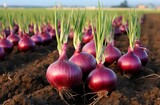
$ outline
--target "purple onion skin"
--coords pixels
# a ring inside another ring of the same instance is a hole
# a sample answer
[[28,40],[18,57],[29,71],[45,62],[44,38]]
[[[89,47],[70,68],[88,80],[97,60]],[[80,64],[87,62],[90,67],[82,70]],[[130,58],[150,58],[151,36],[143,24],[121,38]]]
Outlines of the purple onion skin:
[[89,24],[87,32],[90,34],[92,34],[92,26],[90,25]]
[[43,45],[47,45],[51,42],[52,38],[51,37],[48,33],[49,32],[43,32],[40,34],[40,38],[41,37],[43,41]]
[[122,24],[119,28],[122,34],[123,32],[124,34],[127,33],[126,27],[128,30],[128,25]]
[[90,73],[87,79],[87,83],[90,90],[94,92],[102,91],[104,90],[108,92],[109,92],[113,91],[116,87],[117,83],[117,77],[115,73],[110,69],[103,66],[100,66],[98,67],[92,71]]
[[31,39],[29,36],[23,36],[23,38],[21,38],[18,44],[18,47],[19,51],[24,52],[31,50],[34,50],[35,44]]
[[10,29],[4,29],[4,32],[7,38],[10,34]]
[[18,24],[15,24],[14,22],[13,30],[15,34],[18,34],[19,28]]
[[[51,64],[48,68],[46,73],[46,77],[49,83],[53,86],[60,91],[60,90],[65,88],[66,89],[74,88],[75,87],[81,83],[82,79],[82,72],[80,68],[75,64],[69,61],[66,56],[66,53],[62,53],[57,61]],[[67,44],[63,45],[66,46],[66,45]]]
[[48,32],[49,32],[53,29],[50,23],[49,22],[46,26],[47,33]]
[[114,35],[118,36],[121,35],[122,32],[121,31],[119,28],[115,28],[114,33]]
[[35,44],[39,46],[43,44],[43,40],[42,39],[39,35],[35,34],[37,35],[33,35],[31,38]]
[[52,39],[56,39],[56,33],[55,29],[52,29],[48,32]]
[[7,37],[7,41],[8,40],[12,43],[13,43],[14,46],[18,45],[18,43],[20,39],[21,38],[17,35],[11,32],[11,34]]
[[83,43],[87,43],[91,41],[93,39],[93,35],[88,32],[87,32],[83,35],[82,39]]
[[119,16],[115,18],[112,24],[112,26],[113,26],[117,28],[121,27],[119,26],[122,25],[122,20],[123,16]]
[[136,44],[134,48],[134,52],[139,58],[141,60],[142,66],[145,66],[147,64],[148,60],[148,55],[146,51],[139,46],[141,45]]
[[51,85],[59,89],[60,88],[66,87],[68,88],[72,88],[76,86],[81,82],[82,76],[82,72],[80,68],[76,65],[67,60],[59,60],[51,64],[47,70],[47,71],[46,75],[47,79]]
[[5,52],[3,48],[1,46],[0,49],[0,60],[4,59],[5,55]]
[[8,38],[3,38],[1,39],[0,40],[0,47],[2,47],[4,49],[5,53],[11,53],[12,52],[14,47],[12,43],[8,40],[6,39]]
[[80,67],[82,71],[83,75],[83,80],[85,80],[88,75],[92,70],[96,68],[96,61],[93,55],[83,52],[75,52],[71,58],[68,60],[74,63]]
[[139,73],[141,70],[141,66],[142,66],[141,62],[139,58],[134,52],[129,50],[128,52],[119,58],[118,63],[118,67],[121,71],[123,74],[135,75]]
[[86,43],[82,49],[82,52],[86,52],[94,56],[95,58],[96,56],[96,52],[94,40],[89,41],[91,42]]
[[23,34],[24,34],[20,29],[17,35],[20,36],[20,39],[23,38]]
[[141,40],[136,40],[135,42],[135,46],[137,46],[147,51],[147,47],[146,49],[141,42],[139,41]]
[[118,48],[114,47],[112,43],[109,43],[105,49],[105,52],[104,53],[106,54],[105,59],[105,66],[108,66],[114,63],[115,61],[116,63],[121,56],[122,56],[121,53]]
[[34,31],[34,25],[33,24],[29,24],[29,35],[32,36],[35,34]]

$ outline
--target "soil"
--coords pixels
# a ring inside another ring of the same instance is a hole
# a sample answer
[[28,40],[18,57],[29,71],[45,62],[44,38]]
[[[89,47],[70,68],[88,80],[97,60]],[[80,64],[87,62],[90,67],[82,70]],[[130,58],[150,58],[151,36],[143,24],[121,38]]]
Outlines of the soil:
[[[56,49],[56,41],[51,41],[53,42],[46,46],[37,46],[34,51],[30,51],[25,53],[18,52],[17,46],[15,47],[13,52],[7,56],[4,60],[0,61],[0,104],[7,105],[65,105],[66,103],[60,98],[58,93],[47,81],[45,75],[47,69],[50,64],[57,60],[58,56],[58,52]],[[111,67],[116,73],[118,78],[118,82],[117,89],[114,91],[107,97],[102,98],[96,105],[160,105],[160,78],[156,78],[156,76],[152,76],[152,78],[148,78],[140,79],[141,77],[155,73],[155,74],[160,75],[160,48],[159,43],[160,39],[159,35],[160,23],[160,14],[145,14],[145,21],[142,26],[142,32],[141,41],[144,46],[148,48],[149,60],[148,64],[144,67],[142,67],[142,72],[136,76],[129,78],[120,74],[118,71],[116,66]],[[126,35],[121,35],[116,38],[116,42],[115,46],[118,47],[124,54],[127,50],[128,44],[128,39]],[[89,103],[83,101],[81,96],[77,96],[75,101],[71,100],[67,101],[69,104],[76,105],[85,105]],[[68,58],[73,54],[74,50],[72,43],[72,41],[69,41],[68,44],[69,47],[67,52]]]

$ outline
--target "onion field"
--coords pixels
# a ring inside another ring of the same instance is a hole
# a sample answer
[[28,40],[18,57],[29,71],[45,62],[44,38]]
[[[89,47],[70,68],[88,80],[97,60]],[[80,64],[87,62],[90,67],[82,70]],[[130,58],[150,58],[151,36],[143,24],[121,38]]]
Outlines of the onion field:
[[0,105],[160,105],[160,46],[158,45],[160,40],[159,32],[160,28],[160,11],[151,9],[147,10],[133,9],[117,9],[101,8],[99,3],[99,8],[95,9],[73,8],[44,8],[30,8],[26,9],[22,8],[12,8],[0,9]]

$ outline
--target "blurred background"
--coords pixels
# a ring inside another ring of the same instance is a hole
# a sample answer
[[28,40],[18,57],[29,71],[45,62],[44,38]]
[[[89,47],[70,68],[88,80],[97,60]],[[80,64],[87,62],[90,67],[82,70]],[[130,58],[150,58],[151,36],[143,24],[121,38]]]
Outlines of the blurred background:
[[[77,7],[84,8],[82,7],[91,8],[96,8],[97,6],[98,0],[0,0],[0,6],[1,8],[12,7],[17,7],[15,8],[19,7],[34,8],[39,8],[43,7],[48,8],[54,7],[55,3],[56,3],[57,6],[62,7]],[[104,7],[105,7],[112,8],[110,7],[119,8],[143,8],[141,9],[149,8],[160,9],[160,0],[101,0],[102,4],[103,2]]]

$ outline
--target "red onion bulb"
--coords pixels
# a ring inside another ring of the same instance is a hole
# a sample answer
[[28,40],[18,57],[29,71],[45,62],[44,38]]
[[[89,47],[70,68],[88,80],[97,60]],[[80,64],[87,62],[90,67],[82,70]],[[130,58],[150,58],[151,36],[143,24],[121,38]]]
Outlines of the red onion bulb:
[[82,39],[83,43],[87,43],[91,41],[93,39],[93,35],[88,32],[87,32],[83,35]]
[[25,52],[29,50],[33,50],[35,46],[35,44],[31,39],[29,36],[25,35],[26,36],[23,36],[20,40],[18,44],[18,48],[21,52]]
[[148,55],[145,49],[144,50],[142,46],[141,48],[141,45],[138,41],[136,45],[135,43],[134,52],[140,59],[143,67],[144,66],[147,64],[148,60]]
[[115,18],[112,24],[114,27],[119,28],[120,26],[121,24],[122,26],[122,20],[123,16],[119,16]]
[[86,52],[94,56],[95,58],[96,56],[96,52],[94,40],[89,41],[91,42],[86,43],[82,49],[82,52]]
[[7,40],[8,40],[14,44],[12,45],[18,45],[18,43],[20,39],[20,37],[12,32],[11,33],[7,38]]
[[74,63],[80,67],[82,71],[83,75],[83,79],[85,80],[88,75],[92,70],[96,68],[96,61],[93,55],[83,52],[75,52],[74,55],[68,60]]
[[80,68],[75,64],[69,61],[68,60],[66,56],[66,45],[67,47],[66,42],[63,47],[63,49],[62,53],[57,61],[51,64],[48,68],[46,73],[46,77],[49,83],[53,86],[59,91],[60,91],[64,89],[69,89],[74,87],[80,84],[82,80],[82,72]]
[[121,32],[125,34],[127,32],[128,28],[128,24],[122,24],[119,28]]
[[0,40],[0,47],[2,47],[4,49],[5,53],[11,53],[12,52],[14,47],[12,43],[8,40],[6,39],[8,38],[3,38],[1,39]]
[[113,91],[116,87],[117,83],[117,77],[115,73],[110,69],[105,67],[102,65],[100,66],[97,67],[97,68],[90,72],[90,73],[87,79],[87,83],[89,88],[90,89],[95,92],[101,91],[105,90],[105,91],[109,92]]
[[131,75],[138,74],[140,72],[141,68],[141,62],[137,55],[132,51],[130,51],[130,48],[127,53],[120,57],[118,61],[118,67],[122,72],[122,73]]
[[109,43],[105,49],[105,52],[104,53],[106,54],[105,59],[105,65],[108,66],[115,62],[117,62],[120,57],[121,57],[121,53],[118,48],[114,47],[112,43]]
[[50,43],[52,39],[50,35],[49,36],[48,32],[42,32],[40,35],[43,41],[43,45],[46,45]]
[[41,37],[37,34],[36,34],[31,37],[31,38],[36,45],[42,45],[43,43],[43,41]]
[[52,29],[48,32],[52,39],[55,39],[56,37],[56,33],[55,29]]

